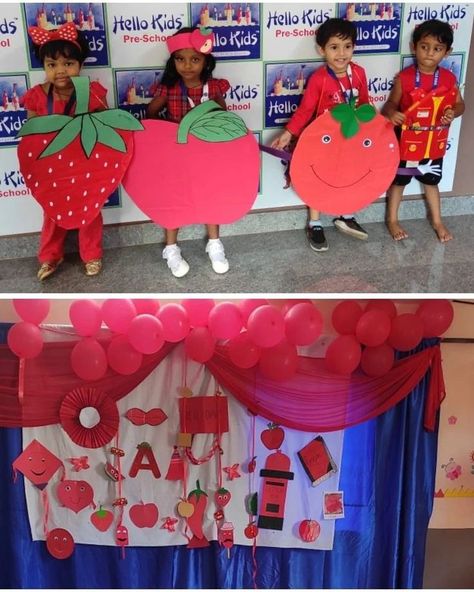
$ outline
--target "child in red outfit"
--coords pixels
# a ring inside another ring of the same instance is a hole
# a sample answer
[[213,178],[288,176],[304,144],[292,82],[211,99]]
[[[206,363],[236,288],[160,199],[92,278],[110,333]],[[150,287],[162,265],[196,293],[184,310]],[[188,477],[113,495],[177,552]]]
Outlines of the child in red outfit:
[[[64,114],[69,115],[74,112],[75,104],[74,87],[70,77],[78,76],[89,51],[88,43],[71,22],[56,31],[47,31],[32,26],[29,32],[35,43],[35,53],[42,63],[46,74],[46,82],[28,90],[24,98],[24,105],[27,110],[28,119],[36,116],[54,114]],[[41,233],[38,257],[40,265],[37,276],[40,281],[45,279],[54,273],[63,260],[65,238],[68,231],[55,223],[50,217],[45,214]],[[100,212],[92,222],[78,230],[80,258],[85,262],[85,273],[89,276],[97,275],[101,269],[103,220]],[[90,84],[90,95],[89,112],[107,109],[106,89],[96,81]]]

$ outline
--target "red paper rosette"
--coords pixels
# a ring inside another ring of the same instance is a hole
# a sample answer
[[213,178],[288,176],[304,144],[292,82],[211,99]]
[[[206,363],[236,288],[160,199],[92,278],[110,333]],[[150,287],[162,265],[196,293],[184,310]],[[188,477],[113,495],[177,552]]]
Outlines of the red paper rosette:
[[[117,433],[119,424],[119,414],[116,402],[105,393],[96,389],[84,387],[75,389],[66,395],[62,401],[59,414],[62,426],[73,442],[85,448],[99,448],[110,442]],[[100,417],[99,423],[92,428],[88,428],[82,425],[79,418],[81,411],[89,406],[95,408]]]

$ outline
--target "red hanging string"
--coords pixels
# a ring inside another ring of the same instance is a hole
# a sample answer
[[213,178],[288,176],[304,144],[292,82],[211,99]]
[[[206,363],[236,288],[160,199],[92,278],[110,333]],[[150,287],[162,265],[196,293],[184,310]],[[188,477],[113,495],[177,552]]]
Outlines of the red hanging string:
[[20,358],[19,361],[19,375],[18,390],[19,402],[22,407],[24,400],[24,393],[25,371],[25,358]]

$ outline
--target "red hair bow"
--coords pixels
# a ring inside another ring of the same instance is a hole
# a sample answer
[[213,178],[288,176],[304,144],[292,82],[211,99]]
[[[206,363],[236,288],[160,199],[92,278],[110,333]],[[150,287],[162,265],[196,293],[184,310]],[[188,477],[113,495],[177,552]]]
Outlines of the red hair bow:
[[78,47],[81,48],[77,40],[78,35],[76,27],[73,23],[69,22],[54,30],[49,30],[31,25],[28,29],[28,32],[34,44],[41,46],[50,41],[61,40],[68,41],[74,44]]
[[139,426],[146,425],[156,426],[160,424],[167,419],[167,416],[161,409],[157,408],[151,409],[150,411],[146,412],[138,408],[132,408],[126,412],[125,417],[129,420],[135,425]]

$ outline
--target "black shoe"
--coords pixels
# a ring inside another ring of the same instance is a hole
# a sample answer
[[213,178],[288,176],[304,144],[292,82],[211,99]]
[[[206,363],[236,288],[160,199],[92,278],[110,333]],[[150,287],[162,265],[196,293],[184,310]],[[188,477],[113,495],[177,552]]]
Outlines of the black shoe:
[[310,247],[315,251],[321,252],[328,250],[328,244],[326,240],[323,227],[318,225],[318,226],[306,226],[306,232]]
[[358,223],[354,217],[350,218],[345,218],[341,216],[333,220],[334,224],[338,230],[355,238],[362,240],[367,240],[368,234]]

